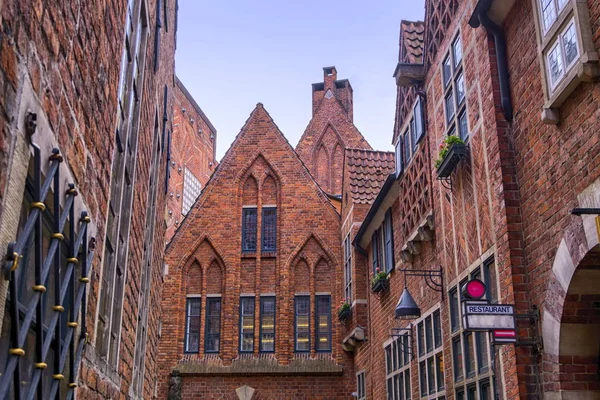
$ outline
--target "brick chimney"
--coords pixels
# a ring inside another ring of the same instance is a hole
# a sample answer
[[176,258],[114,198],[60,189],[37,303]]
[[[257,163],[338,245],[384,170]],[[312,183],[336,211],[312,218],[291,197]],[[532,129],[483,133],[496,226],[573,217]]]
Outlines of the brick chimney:
[[312,84],[312,95],[313,117],[323,98],[331,98],[327,91],[331,91],[331,96],[339,100],[351,121],[353,120],[353,91],[349,81],[347,79],[337,80],[337,71],[335,66],[323,67],[324,77],[322,82]]

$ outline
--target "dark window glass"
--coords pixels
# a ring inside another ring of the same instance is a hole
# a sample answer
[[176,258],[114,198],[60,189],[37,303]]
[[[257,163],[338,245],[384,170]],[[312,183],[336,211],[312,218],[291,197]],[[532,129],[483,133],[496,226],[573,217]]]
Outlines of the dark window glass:
[[443,62],[443,74],[444,86],[446,87],[450,81],[451,80],[452,72],[450,57],[447,57]]
[[445,385],[444,380],[444,370],[443,355],[444,354],[440,353],[436,355],[436,370],[437,390],[439,391],[443,390]]
[[389,374],[392,372],[392,348],[391,344],[385,347],[386,363],[386,373]]
[[385,271],[388,273],[394,269],[394,261],[393,238],[393,228],[391,208],[386,211],[384,222],[384,235],[385,257]]
[[200,320],[201,298],[187,298],[186,303],[186,327],[185,348],[185,352],[196,353],[199,351],[200,327]]
[[425,396],[428,392],[427,388],[426,371],[426,365],[425,361],[421,361],[419,365],[420,388],[420,390],[421,396]]
[[450,315],[451,329],[454,333],[459,327],[458,301],[458,296],[457,289],[453,288],[449,294],[450,308]]
[[273,352],[275,349],[275,297],[260,297],[260,304],[260,352]]
[[377,274],[377,269],[380,268],[379,257],[379,241],[380,231],[378,228],[372,235],[371,241],[372,253],[372,262],[373,274]]
[[463,112],[459,117],[459,130],[460,138],[464,141],[468,138],[469,134],[468,129],[467,116],[466,112]]
[[486,298],[495,303],[498,299],[496,284],[496,279],[495,262],[493,258],[486,261],[483,266],[486,288],[487,286],[487,291]]
[[465,400],[464,391],[464,390],[460,389],[462,390],[457,390],[456,397],[457,400]]
[[425,353],[425,346],[424,327],[423,322],[418,323],[418,340],[419,356],[424,355]]
[[269,252],[276,251],[276,247],[277,237],[276,233],[277,229],[277,209],[274,207],[270,207],[262,209],[262,251]]
[[388,379],[387,382],[387,390],[388,400],[394,400],[394,383],[393,379]]
[[456,79],[456,104],[460,106],[463,102],[465,98],[465,94],[464,79],[462,72]]
[[320,295],[315,297],[316,304],[316,308],[315,312],[316,316],[316,351],[327,352],[331,351],[331,297],[328,295]]
[[401,174],[403,170],[402,149],[402,137],[400,136],[397,141],[395,147],[395,155],[396,171],[396,175],[397,177]]
[[211,297],[207,298],[206,313],[205,340],[205,353],[215,353],[219,352],[220,346],[220,328],[221,306],[221,297]]
[[464,353],[466,373],[467,377],[472,377],[475,372],[475,364],[473,343],[472,332],[468,332],[464,334],[463,342],[464,340]]
[[488,360],[489,349],[486,338],[486,333],[482,332],[476,332],[475,337],[477,345],[477,349],[478,371],[482,373],[488,370],[489,363]]
[[254,348],[254,317],[255,301],[254,297],[242,297],[240,301],[240,352],[252,352]]
[[410,353],[412,349],[410,349],[409,335],[405,334],[402,339],[403,351],[404,363],[405,365],[409,364],[410,360]]
[[467,389],[467,400],[478,400],[477,393],[477,387],[475,386],[469,386]]
[[445,99],[446,110],[446,114],[447,122],[450,122],[454,116],[455,111],[454,100],[453,95],[451,89]]
[[462,51],[461,40],[460,36],[458,36],[452,45],[452,49],[454,62],[454,66],[456,67],[461,63],[462,59]]
[[430,316],[425,319],[425,322],[426,343],[427,352],[429,352],[433,350],[433,346],[432,327],[432,319]]
[[406,370],[404,383],[405,387],[406,400],[410,400],[411,396],[411,389],[410,385],[411,383],[410,374],[410,370]]
[[430,357],[427,361],[427,369],[428,381],[429,393],[431,394],[436,392],[435,382],[434,367],[434,357]]
[[306,352],[310,351],[310,296],[296,296],[295,301],[295,352]]
[[442,337],[441,326],[440,311],[438,310],[433,313],[433,323],[434,343],[436,349],[442,345]]
[[462,348],[461,344],[460,337],[458,337],[453,340],[452,351],[453,349],[454,372],[455,381],[463,380],[463,366],[462,368],[463,363]]
[[410,122],[411,141],[412,147],[412,153],[415,153],[417,145],[418,134],[416,125],[416,121],[414,117],[413,117]]
[[488,400],[492,399],[492,395],[490,392],[490,385],[489,380],[486,380],[480,383],[480,400]]
[[256,251],[257,231],[257,208],[243,208],[242,235],[242,251]]
[[416,133],[416,140],[418,143],[423,136],[425,132],[424,127],[424,119],[422,103],[420,97],[417,97],[416,103],[413,109],[413,113],[415,121]]

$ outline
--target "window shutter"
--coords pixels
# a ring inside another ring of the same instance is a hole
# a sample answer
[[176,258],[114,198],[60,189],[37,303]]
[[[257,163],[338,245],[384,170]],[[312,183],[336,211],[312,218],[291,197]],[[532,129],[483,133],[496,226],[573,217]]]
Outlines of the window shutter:
[[402,136],[399,136],[395,147],[395,151],[396,173],[396,177],[398,177],[402,174],[403,170],[402,148]]
[[424,135],[425,131],[424,126],[424,116],[421,98],[417,96],[417,101],[414,107],[413,112],[415,120],[416,134],[415,136],[418,143]]
[[379,266],[378,265],[378,255],[377,236],[380,230],[376,230],[373,234],[371,244],[372,242],[372,262],[373,274],[376,274],[376,271]]
[[393,226],[392,222],[391,209],[388,209],[385,216],[384,225],[385,251],[385,264],[387,274],[394,269],[393,239]]

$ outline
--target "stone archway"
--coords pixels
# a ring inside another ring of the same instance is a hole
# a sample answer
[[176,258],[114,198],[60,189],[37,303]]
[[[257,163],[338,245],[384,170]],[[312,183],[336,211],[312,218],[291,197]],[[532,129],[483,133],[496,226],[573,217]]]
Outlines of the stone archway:
[[[544,400],[600,399],[600,216],[584,215],[580,217],[572,216],[556,252],[552,268],[548,273],[548,281],[542,315],[542,330],[544,350],[542,356]],[[578,195],[579,207],[600,207],[600,180]]]

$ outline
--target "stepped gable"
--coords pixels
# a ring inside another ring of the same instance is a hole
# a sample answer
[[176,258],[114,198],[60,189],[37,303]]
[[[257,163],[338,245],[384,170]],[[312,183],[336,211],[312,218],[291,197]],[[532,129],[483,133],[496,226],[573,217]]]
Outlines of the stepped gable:
[[374,201],[387,178],[395,169],[394,152],[389,152],[349,148],[345,152],[345,159],[348,190],[353,202],[357,204],[370,204]]

